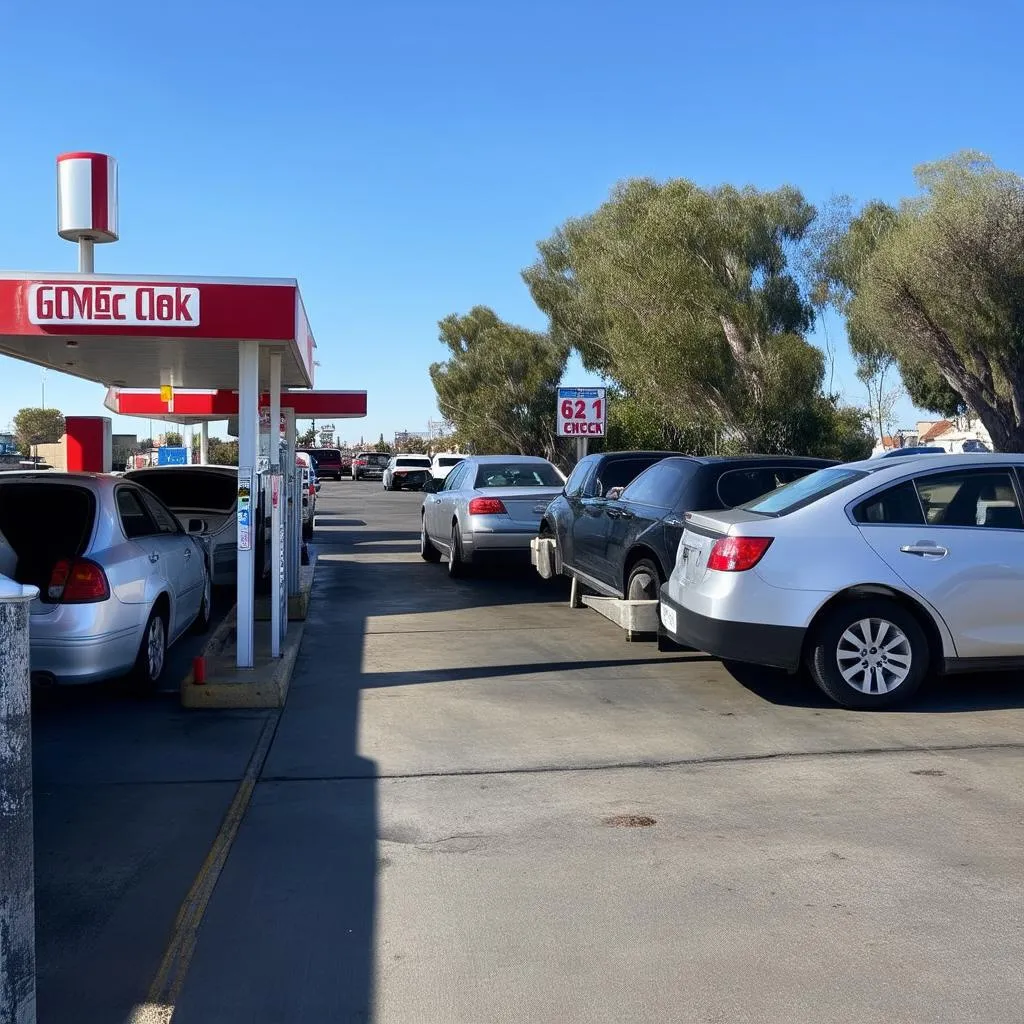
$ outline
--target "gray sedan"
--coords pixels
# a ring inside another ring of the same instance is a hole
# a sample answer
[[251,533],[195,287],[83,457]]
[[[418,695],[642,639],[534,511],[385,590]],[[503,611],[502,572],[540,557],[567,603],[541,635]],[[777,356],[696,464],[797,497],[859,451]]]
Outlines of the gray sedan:
[[156,685],[164,671],[167,647],[193,626],[204,629],[210,622],[211,595],[205,544],[185,532],[173,514],[153,493],[129,481],[106,475],[49,472],[0,476],[0,549],[13,552],[13,563],[2,570],[20,583],[38,586],[40,593],[30,608],[30,655],[33,675],[62,683],[87,683],[131,673],[144,688]]
[[565,480],[561,472],[547,460],[535,457],[507,455],[469,457],[453,469],[444,481],[428,480],[421,512],[421,555],[425,560],[435,562],[446,554],[450,575],[459,576],[467,565],[484,557],[514,554],[528,556],[531,540],[537,535],[542,515],[551,501],[562,492]]

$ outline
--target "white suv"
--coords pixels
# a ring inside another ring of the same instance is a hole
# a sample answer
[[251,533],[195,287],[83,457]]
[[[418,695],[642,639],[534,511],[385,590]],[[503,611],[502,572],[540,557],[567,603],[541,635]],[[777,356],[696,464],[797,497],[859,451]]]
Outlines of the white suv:
[[444,480],[455,466],[465,460],[466,456],[454,453],[439,453],[434,455],[431,465],[431,472],[434,479],[440,481]]

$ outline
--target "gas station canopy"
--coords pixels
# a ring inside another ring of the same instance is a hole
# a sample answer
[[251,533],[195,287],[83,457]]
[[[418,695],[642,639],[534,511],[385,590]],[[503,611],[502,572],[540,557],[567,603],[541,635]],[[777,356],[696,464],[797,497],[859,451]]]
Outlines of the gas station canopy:
[[[183,425],[192,425],[238,417],[239,397],[237,390],[176,391],[168,402],[157,389],[129,390],[110,387],[104,405],[114,414],[167,421]],[[368,394],[364,391],[341,391],[283,390],[280,395],[280,407],[294,411],[296,419],[337,419],[366,417]],[[260,407],[270,406],[270,394],[260,396]]]
[[281,388],[312,388],[315,347],[297,282],[289,279],[136,277],[89,274],[62,275],[4,272],[0,274],[0,352],[51,369],[115,387],[153,388],[154,384],[179,388],[231,390],[239,388],[239,344],[256,341],[260,350],[258,376],[262,389],[269,390],[271,352],[281,353]]

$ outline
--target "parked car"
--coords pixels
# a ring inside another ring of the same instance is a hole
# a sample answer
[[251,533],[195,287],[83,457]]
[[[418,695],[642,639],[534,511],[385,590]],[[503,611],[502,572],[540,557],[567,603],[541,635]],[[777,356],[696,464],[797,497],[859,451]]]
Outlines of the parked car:
[[32,674],[61,683],[95,682],[131,672],[138,683],[152,687],[163,675],[167,648],[193,626],[203,630],[210,624],[211,588],[204,539],[187,534],[173,513],[150,491],[132,481],[106,475],[53,472],[6,475],[0,476],[0,533],[16,556],[13,572],[6,573],[18,582],[39,587],[40,595],[30,606],[30,653]]
[[[828,460],[781,456],[710,457],[668,456],[646,453],[645,457],[656,461],[626,485],[617,498],[586,496],[584,484],[577,489],[572,477],[566,487],[566,494],[546,512],[540,534],[555,537],[556,570],[579,579],[584,585],[604,595],[637,600],[655,600],[672,567],[688,510],[732,507],[832,463]],[[611,473],[607,480],[622,478]]]
[[431,477],[431,460],[429,456],[409,454],[397,454],[392,456],[383,472],[382,479],[382,485],[385,490],[400,490],[407,487],[418,489],[422,489]]
[[235,585],[237,574],[237,500],[238,472],[234,467],[208,466],[164,466],[128,471],[123,477],[149,489],[173,512],[181,525],[190,533],[204,538],[210,551],[212,584],[216,586]]
[[946,449],[938,446],[910,446],[906,447],[890,449],[876,456],[878,458],[884,459],[899,458],[909,456],[916,456],[926,454],[946,454]]
[[817,685],[835,702],[851,708],[883,708],[911,696],[930,673],[1000,669],[1024,664],[1024,455],[969,454],[860,462],[824,469],[732,511],[689,513],[675,566],[661,596],[661,616],[665,631],[678,642],[721,657],[795,671],[805,663]]
[[453,468],[462,462],[466,456],[454,453],[439,453],[434,455],[431,464],[431,472],[433,479],[442,481],[446,478]]
[[352,472],[354,482],[362,479],[373,480],[378,480],[382,479],[384,471],[390,460],[390,456],[386,454],[372,451],[364,451],[356,454],[352,461]]
[[345,470],[341,450],[334,448],[302,447],[296,449],[297,454],[302,453],[308,455],[312,461],[312,467],[320,478],[331,478],[339,482]]
[[550,501],[561,493],[565,478],[557,468],[542,458],[522,456],[482,456],[467,458],[451,472],[443,482],[431,480],[425,485],[426,494],[421,511],[421,557],[434,563],[447,554],[449,575],[459,576],[467,565],[489,556],[516,555],[529,557],[530,543],[537,533],[541,518]]

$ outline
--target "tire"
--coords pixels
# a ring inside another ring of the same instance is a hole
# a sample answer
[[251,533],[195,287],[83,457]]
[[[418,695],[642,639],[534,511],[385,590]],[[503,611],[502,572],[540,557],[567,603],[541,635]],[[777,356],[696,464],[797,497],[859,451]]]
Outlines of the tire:
[[641,557],[631,568],[626,581],[625,595],[628,600],[659,600],[660,585],[664,582],[660,568],[650,559]]
[[843,604],[829,612],[812,635],[807,654],[807,666],[814,681],[827,696],[843,707],[868,710],[891,707],[910,698],[919,688],[927,676],[931,654],[927,637],[914,615],[897,602],[884,598],[872,598]]
[[450,578],[460,578],[466,575],[467,566],[463,558],[460,531],[457,523],[453,523],[448,561],[448,573]]
[[420,555],[423,560],[432,563],[436,563],[440,561],[441,557],[441,553],[430,540],[427,534],[425,524],[425,517],[421,517]]
[[147,621],[140,647],[132,674],[132,681],[141,692],[150,692],[156,688],[162,676],[166,664],[167,644],[167,622],[164,613],[154,609]]
[[209,572],[207,576],[204,593],[199,612],[191,627],[193,633],[201,635],[207,633],[210,627],[212,618],[212,587]]

